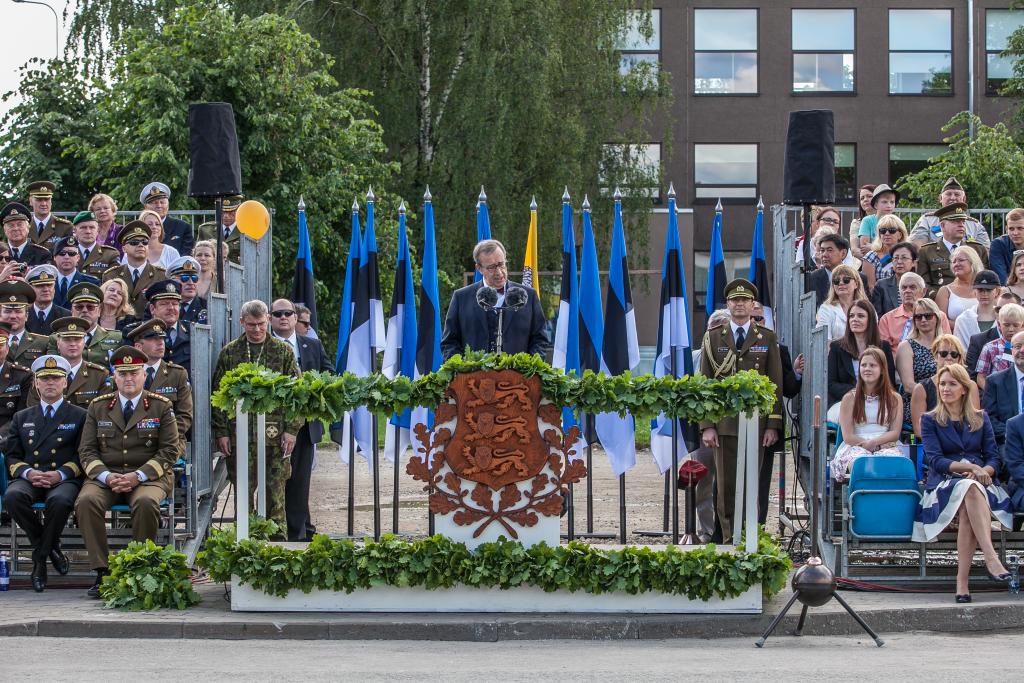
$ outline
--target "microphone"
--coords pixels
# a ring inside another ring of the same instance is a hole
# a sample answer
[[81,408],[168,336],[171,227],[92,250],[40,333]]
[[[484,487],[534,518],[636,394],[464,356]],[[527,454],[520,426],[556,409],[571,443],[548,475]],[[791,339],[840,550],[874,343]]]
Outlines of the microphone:
[[514,310],[518,310],[527,304],[528,295],[525,289],[518,287],[509,287],[506,294],[505,303],[505,307]]
[[498,297],[497,291],[493,288],[484,284],[477,290],[476,299],[478,305],[486,310],[490,310],[496,308]]

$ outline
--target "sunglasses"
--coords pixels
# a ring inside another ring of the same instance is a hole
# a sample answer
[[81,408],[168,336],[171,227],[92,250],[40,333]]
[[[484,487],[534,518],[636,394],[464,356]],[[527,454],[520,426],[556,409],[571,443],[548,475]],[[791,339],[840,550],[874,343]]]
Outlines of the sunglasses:
[[881,234],[896,234],[901,231],[895,228],[880,228],[878,232]]
[[290,317],[295,315],[295,311],[291,310],[278,310],[272,312],[273,317],[278,318]]
[[847,285],[853,282],[853,278],[848,276],[842,276],[844,277],[839,277],[832,280],[832,285]]
[[917,321],[930,320],[934,318],[936,314],[928,312],[930,313],[922,313],[914,314],[913,318]]
[[131,246],[135,247],[140,246],[148,246],[150,240],[131,240],[126,243],[127,246]]
[[955,350],[942,350],[937,352],[937,355],[942,358],[951,358],[957,361],[961,356],[960,352]]
[[765,318],[762,316],[755,315],[750,318],[756,322],[763,322]]
[[68,250],[66,251],[62,251],[58,253],[58,256],[65,257],[71,257],[78,256],[79,252],[76,250]]
[[198,282],[200,276],[196,275],[186,274],[179,276],[180,281],[184,283],[187,282]]
[[5,262],[10,262],[14,260],[10,255],[3,255],[1,256],[0,257],[0,261]]

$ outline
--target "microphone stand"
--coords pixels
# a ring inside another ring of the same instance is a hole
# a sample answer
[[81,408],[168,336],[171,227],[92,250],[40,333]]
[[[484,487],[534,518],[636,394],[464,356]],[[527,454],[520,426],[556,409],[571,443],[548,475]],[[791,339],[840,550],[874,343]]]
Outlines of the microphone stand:
[[503,315],[505,307],[501,306],[494,309],[497,310],[498,315],[498,319],[496,341],[496,353],[502,353],[503,341]]

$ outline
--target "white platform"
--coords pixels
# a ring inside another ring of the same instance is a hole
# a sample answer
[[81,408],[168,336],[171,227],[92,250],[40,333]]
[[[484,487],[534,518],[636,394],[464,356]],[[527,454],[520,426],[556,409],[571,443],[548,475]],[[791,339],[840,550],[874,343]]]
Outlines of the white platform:
[[232,578],[231,607],[233,611],[294,612],[381,612],[414,613],[465,612],[490,613],[611,613],[728,614],[760,614],[762,610],[762,590],[759,584],[737,597],[725,600],[714,598],[706,602],[690,600],[684,596],[655,593],[632,595],[621,593],[594,595],[587,593],[562,591],[547,593],[536,587],[525,587],[508,590],[459,587],[449,589],[427,590],[420,588],[399,588],[386,586],[352,592],[314,591],[308,594],[295,590],[284,598],[270,596],[249,586],[242,586]]

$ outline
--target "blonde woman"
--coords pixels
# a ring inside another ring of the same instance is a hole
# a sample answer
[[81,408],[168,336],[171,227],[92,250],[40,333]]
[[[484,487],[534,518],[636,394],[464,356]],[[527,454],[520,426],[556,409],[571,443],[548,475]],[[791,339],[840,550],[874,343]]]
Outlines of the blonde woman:
[[947,316],[951,323],[955,324],[956,318],[966,310],[977,305],[977,299],[974,287],[974,277],[983,270],[983,264],[977,252],[972,247],[960,246],[953,250],[951,257],[951,268],[955,279],[951,283],[941,286],[936,293],[935,300],[939,307]]
[[842,264],[833,269],[830,288],[826,299],[819,308],[817,314],[817,326],[824,326],[829,328],[830,339],[836,339],[842,337],[846,333],[847,313],[854,302],[862,300],[866,301],[867,297],[858,272],[849,266]]
[[[920,424],[921,418],[924,413],[934,410],[938,402],[938,395],[934,377],[929,377],[922,380],[914,389],[911,396],[911,422],[916,437],[921,438]],[[966,359],[965,347],[955,335],[943,334],[937,337],[932,344],[931,351],[938,371],[949,364],[956,364],[965,365]],[[976,409],[980,409],[980,393],[976,384],[971,380],[970,387],[971,405]]]
[[[216,258],[216,240],[201,240],[194,245],[193,256],[200,264],[201,269],[200,276],[197,286],[197,296],[206,299],[213,290],[217,277]],[[228,246],[225,242],[224,247],[224,261],[227,262],[228,254]]]
[[869,288],[873,288],[876,282],[893,274],[893,268],[891,250],[897,244],[906,241],[908,232],[902,220],[894,214],[888,214],[879,219],[877,225],[877,234],[870,246],[870,250],[865,253],[863,271],[868,279]]
[[970,404],[970,379],[965,367],[951,363],[937,372],[938,402],[934,410],[923,415],[921,420],[922,442],[928,473],[914,526],[912,538],[913,542],[931,542],[955,519],[957,519],[957,570],[955,602],[970,603],[969,579],[977,547],[982,550],[986,573],[990,579],[1005,583],[1011,578],[995,549],[991,539],[993,518],[1004,527],[1013,528],[1013,512],[1009,497],[997,480],[1002,460],[988,416]]
[[134,321],[135,311],[131,303],[127,284],[122,278],[114,278],[101,284],[103,295],[100,316],[98,323],[100,327],[109,330],[121,330],[128,324]]
[[909,395],[920,381],[935,374],[936,364],[931,352],[932,343],[939,334],[940,311],[934,301],[925,298],[915,301],[911,329],[906,339],[899,344],[896,355],[896,365],[899,378],[905,392]]
[[[180,258],[180,254],[174,247],[163,244],[163,222],[157,212],[148,209],[140,212],[139,219],[147,225],[151,232],[148,243],[147,259],[150,264],[167,270],[172,262]],[[122,257],[121,264],[127,263],[126,257]]]
[[111,196],[99,192],[91,198],[88,205],[88,210],[92,212],[99,226],[97,241],[99,245],[111,246],[120,250],[120,246],[117,240],[117,234],[122,226],[115,221],[117,212],[117,204]]

